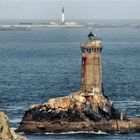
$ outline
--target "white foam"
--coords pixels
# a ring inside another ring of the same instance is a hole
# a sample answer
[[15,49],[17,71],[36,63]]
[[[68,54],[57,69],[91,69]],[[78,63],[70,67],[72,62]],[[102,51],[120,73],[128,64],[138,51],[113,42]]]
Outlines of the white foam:
[[10,123],[19,123],[21,120],[21,118],[17,118],[13,119],[10,119]]
[[56,133],[50,133],[48,132],[44,134],[48,135],[66,135],[79,134],[89,134],[102,135],[107,135],[107,133],[105,132],[103,132],[99,130],[98,132],[90,131],[72,131],[68,132]]
[[24,132],[18,132],[18,134],[22,135],[26,135],[25,134]]
[[17,128],[13,127],[11,129],[15,131]]

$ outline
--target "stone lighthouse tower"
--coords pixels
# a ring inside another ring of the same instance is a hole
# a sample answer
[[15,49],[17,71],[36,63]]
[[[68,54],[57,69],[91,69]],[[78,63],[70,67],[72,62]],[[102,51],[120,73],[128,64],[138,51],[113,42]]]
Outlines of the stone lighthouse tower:
[[86,95],[93,95],[98,94],[102,95],[103,94],[102,87],[102,71],[101,58],[102,44],[101,40],[97,39],[92,33],[91,31],[90,34],[88,36],[89,39],[83,43],[81,44],[82,56],[82,60],[81,77],[81,91]]

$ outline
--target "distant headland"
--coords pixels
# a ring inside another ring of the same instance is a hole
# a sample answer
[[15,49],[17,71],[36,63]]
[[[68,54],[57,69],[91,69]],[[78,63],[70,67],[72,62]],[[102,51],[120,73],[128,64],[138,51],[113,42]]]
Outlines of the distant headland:
[[48,28],[134,28],[138,29],[140,28],[140,24],[121,24],[105,23],[101,23],[103,24],[97,23],[87,24],[83,23],[71,22],[65,22],[65,24],[60,24],[56,22],[42,23],[31,23],[21,22],[23,23],[13,24],[0,24],[0,31],[30,31],[31,29],[38,28],[45,28],[43,29]]
[[31,21],[19,20],[22,22],[18,22],[18,19],[17,21],[13,23],[9,21],[8,24],[5,20],[5,22],[0,22],[0,31],[28,31],[34,28],[140,28],[140,22],[130,22],[129,20],[123,20],[125,21],[127,22],[122,22],[123,21],[122,19],[120,23],[119,20],[113,20],[116,22],[111,22],[108,20],[103,20],[96,22],[96,20],[83,22],[83,20],[76,21],[72,20],[65,20],[65,11],[63,6],[62,8],[61,15],[61,19],[59,20],[51,20],[42,22],[41,20],[37,22]]

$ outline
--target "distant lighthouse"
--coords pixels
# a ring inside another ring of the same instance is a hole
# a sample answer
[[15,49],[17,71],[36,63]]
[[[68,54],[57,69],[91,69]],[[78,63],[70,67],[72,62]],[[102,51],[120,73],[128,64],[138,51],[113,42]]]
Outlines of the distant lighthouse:
[[65,19],[64,14],[64,7],[62,7],[62,11],[61,20],[61,24],[64,24],[65,20],[64,17]]

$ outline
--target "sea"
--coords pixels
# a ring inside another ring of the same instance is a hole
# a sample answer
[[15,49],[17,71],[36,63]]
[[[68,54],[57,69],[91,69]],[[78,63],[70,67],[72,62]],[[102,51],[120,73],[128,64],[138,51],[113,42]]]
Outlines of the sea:
[[[40,104],[48,101],[48,99],[67,95],[71,93],[79,90],[80,86],[81,53],[80,44],[86,40],[88,33],[92,30],[95,35],[102,39],[103,45],[102,57],[103,77],[103,83],[105,94],[109,99],[113,101],[115,107],[120,111],[124,110],[127,112],[127,116],[131,118],[140,118],[140,29],[136,28],[95,28],[91,29],[86,28],[34,28],[30,31],[0,31],[0,111],[4,111],[8,115],[11,129],[17,129],[26,109],[27,110],[32,104]],[[103,140],[140,140],[140,133],[132,134],[109,134],[100,131],[98,132],[74,132],[55,134],[56,133],[36,134],[23,134],[30,140]]]

